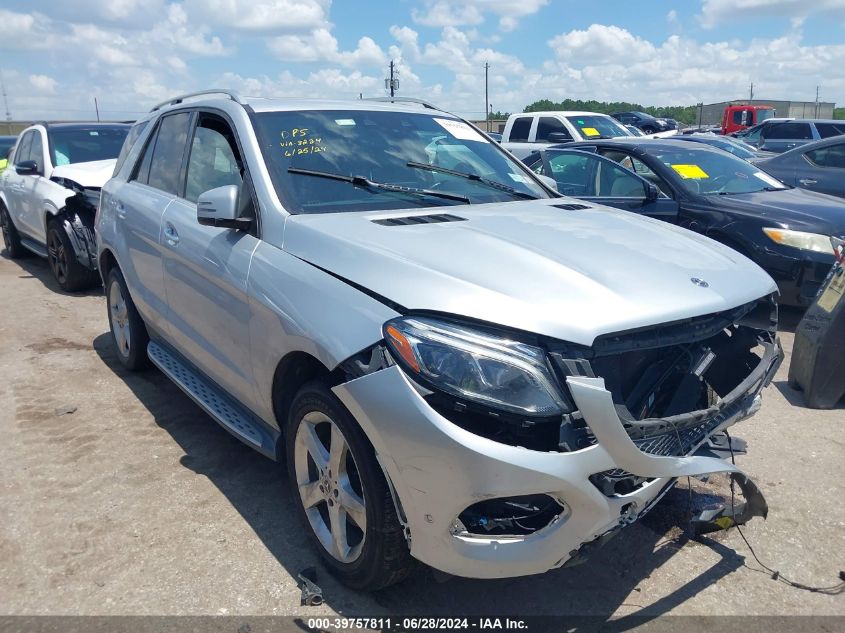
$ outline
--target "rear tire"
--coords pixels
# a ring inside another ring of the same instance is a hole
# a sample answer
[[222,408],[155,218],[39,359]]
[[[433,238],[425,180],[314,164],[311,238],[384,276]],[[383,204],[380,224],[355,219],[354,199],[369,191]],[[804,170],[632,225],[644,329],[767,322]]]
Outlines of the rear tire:
[[0,229],[2,229],[2,236],[4,245],[8,256],[12,259],[18,259],[25,256],[29,253],[22,244],[18,233],[5,206],[0,202]]
[[115,268],[109,273],[106,285],[106,294],[109,323],[118,358],[123,366],[130,371],[137,371],[147,368],[150,364],[147,352],[149,337],[144,322],[134,305],[122,274],[119,269]]
[[322,382],[313,381],[304,385],[294,398],[286,426],[286,454],[291,493],[304,526],[329,571],[345,584],[359,590],[374,591],[403,580],[412,568],[412,562],[390,491],[373,449],[363,432],[342,404]]
[[98,272],[91,270],[79,263],[72,244],[64,228],[59,220],[54,220],[48,224],[47,239],[48,263],[53,276],[61,288],[67,292],[75,292],[89,288],[97,284],[99,280]]

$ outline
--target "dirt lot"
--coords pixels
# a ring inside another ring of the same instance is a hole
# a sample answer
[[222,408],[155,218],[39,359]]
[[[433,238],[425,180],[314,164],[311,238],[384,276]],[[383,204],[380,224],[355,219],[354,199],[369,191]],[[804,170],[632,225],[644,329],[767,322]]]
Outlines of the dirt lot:
[[[11,261],[0,255],[0,589],[0,614],[338,614],[372,616],[394,614],[681,614],[845,614],[845,597],[792,589],[761,572],[735,530],[698,543],[684,538],[689,496],[685,485],[672,492],[644,521],[626,529],[585,565],[536,577],[496,581],[452,580],[440,583],[422,566],[409,581],[375,595],[361,595],[343,588],[317,567],[327,603],[321,607],[300,607],[295,574],[318,561],[294,516],[280,468],[226,434],[159,372],[131,375],[121,370],[112,352],[102,292],[71,296],[59,292],[42,260]],[[759,485],[771,506],[767,522],[756,518],[744,531],[761,558],[794,580],[813,585],[833,585],[845,563],[845,416],[842,409],[819,412],[801,408],[801,395],[786,387],[786,360],[759,413],[734,431],[749,442],[749,453],[737,462]],[[723,478],[694,486],[693,503],[699,508],[727,489]],[[799,312],[785,314],[783,341],[788,354]]]

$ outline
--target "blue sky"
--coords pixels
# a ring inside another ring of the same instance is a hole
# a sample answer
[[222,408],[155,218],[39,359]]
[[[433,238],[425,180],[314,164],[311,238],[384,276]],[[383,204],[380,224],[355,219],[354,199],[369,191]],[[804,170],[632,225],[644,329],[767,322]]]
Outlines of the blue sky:
[[382,95],[388,60],[395,59],[400,70],[400,94],[426,97],[467,117],[483,117],[484,62],[490,62],[490,102],[496,110],[519,111],[533,100],[573,98],[634,101],[647,105],[680,105],[746,97],[752,80],[759,98],[812,100],[819,85],[822,100],[845,103],[845,0],[692,0],[681,2],[598,0],[404,0],[382,1],[324,0],[33,0],[0,2],[0,41],[2,74],[13,119],[93,117],[93,96],[107,118],[132,118],[167,96],[210,87],[233,87],[247,94],[299,97],[353,98]]

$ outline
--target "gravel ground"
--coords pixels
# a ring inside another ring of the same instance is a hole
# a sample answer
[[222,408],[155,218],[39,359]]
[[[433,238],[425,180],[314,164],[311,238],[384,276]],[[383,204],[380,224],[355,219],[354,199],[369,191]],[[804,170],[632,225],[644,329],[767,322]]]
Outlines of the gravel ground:
[[[699,508],[728,491],[724,477],[695,483],[691,496],[684,481],[644,520],[626,529],[582,566],[511,580],[437,579],[422,565],[407,582],[370,596],[340,586],[320,566],[294,514],[281,469],[226,434],[158,371],[132,376],[121,369],[112,351],[102,291],[73,296],[60,293],[43,261],[33,258],[12,262],[0,255],[0,532],[0,614],[123,615],[133,614],[342,615],[441,614],[692,615],[845,615],[844,596],[801,591],[774,581],[759,569],[736,530],[719,533],[701,543],[685,538],[689,502]],[[768,520],[755,519],[743,530],[762,560],[798,582],[832,586],[845,565],[845,458],[845,407],[817,412],[802,408],[802,396],[785,385],[788,357],[800,312],[787,311],[782,318],[787,359],[765,396],[761,412],[734,430],[749,443],[749,453],[737,462],[756,481],[771,507]],[[326,601],[321,607],[301,607],[296,573],[316,564]]]

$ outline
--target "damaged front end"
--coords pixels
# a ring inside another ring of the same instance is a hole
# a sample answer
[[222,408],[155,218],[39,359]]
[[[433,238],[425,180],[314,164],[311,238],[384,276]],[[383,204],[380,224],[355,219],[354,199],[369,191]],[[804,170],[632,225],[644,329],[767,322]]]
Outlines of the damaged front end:
[[67,178],[53,178],[54,182],[68,189],[74,193],[65,200],[65,206],[54,216],[60,222],[68,237],[73,247],[75,257],[81,265],[91,270],[97,270],[96,243],[94,228],[96,212],[100,197],[100,187],[84,187]]
[[[738,442],[727,443],[725,429],[759,410],[761,390],[769,384],[784,356],[776,336],[777,303],[771,295],[730,310],[673,323],[600,337],[589,347],[535,337],[496,338],[492,329],[410,315],[385,325],[385,348],[369,352],[369,368],[333,389],[372,439],[403,519],[413,555],[440,570],[457,575],[492,578],[537,573],[583,559],[585,553],[649,511],[680,477],[728,471],[740,483],[751,482],[723,457],[730,457]],[[752,483],[741,488],[753,497],[744,509],[700,518],[700,532],[765,513],[765,502]],[[375,355],[387,362],[371,363]]]

